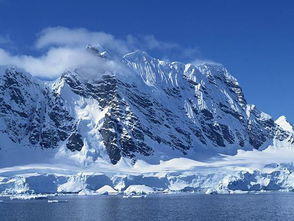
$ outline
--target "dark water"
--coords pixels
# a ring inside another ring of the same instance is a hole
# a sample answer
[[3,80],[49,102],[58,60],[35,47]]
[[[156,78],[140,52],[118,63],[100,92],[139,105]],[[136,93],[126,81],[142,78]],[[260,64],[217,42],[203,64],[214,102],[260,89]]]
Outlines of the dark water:
[[102,196],[77,196],[57,197],[58,199],[67,200],[67,202],[59,203],[50,203],[46,200],[5,200],[0,203],[0,220],[27,220],[31,221],[52,220],[68,220],[72,221],[77,220],[119,220],[130,221],[134,220],[138,221],[153,220],[183,220],[187,221],[192,220],[251,220],[294,220],[294,193],[273,193],[267,194],[217,195],[202,195],[198,194],[182,195],[164,195],[152,196],[145,198],[123,198],[119,196],[112,197]]

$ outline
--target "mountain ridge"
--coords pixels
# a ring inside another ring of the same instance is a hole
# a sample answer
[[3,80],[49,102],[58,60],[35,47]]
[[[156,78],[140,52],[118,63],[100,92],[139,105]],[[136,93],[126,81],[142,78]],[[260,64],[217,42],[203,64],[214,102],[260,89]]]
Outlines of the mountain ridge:
[[[194,159],[203,152],[212,155],[219,153],[235,154],[238,149],[249,150],[257,149],[262,150],[271,145],[278,146],[294,146],[293,132],[285,130],[268,115],[260,111],[253,105],[248,105],[238,81],[227,71],[223,65],[211,64],[196,65],[162,61],[150,56],[145,52],[137,51],[125,55],[119,60],[115,59],[109,54],[94,48],[86,48],[97,55],[98,62],[110,62],[111,70],[107,65],[97,71],[93,69],[78,68],[64,72],[61,77],[49,83],[34,78],[19,69],[6,66],[1,68],[0,80],[0,100],[1,106],[0,115],[1,125],[0,133],[14,142],[24,146],[39,148],[57,149],[57,155],[65,157],[71,157],[85,165],[105,159],[116,165],[121,158],[133,159],[133,164],[138,158],[156,162],[179,156],[185,156]],[[4,148],[9,151],[9,146]]]

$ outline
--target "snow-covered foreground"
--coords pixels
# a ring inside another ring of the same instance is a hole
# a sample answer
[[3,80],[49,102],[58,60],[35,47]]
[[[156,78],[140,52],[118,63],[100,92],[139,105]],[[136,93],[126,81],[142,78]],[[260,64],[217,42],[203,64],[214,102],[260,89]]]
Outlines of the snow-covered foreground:
[[224,156],[209,162],[200,162],[185,158],[178,158],[167,161],[163,161],[159,164],[153,165],[140,160],[133,166],[128,160],[123,159],[116,165],[104,162],[94,164],[84,168],[59,164],[38,164],[12,167],[0,169],[0,194],[5,195],[50,194],[59,193],[63,194],[68,193],[74,193],[83,195],[92,194],[106,194],[113,195],[117,194],[134,195],[148,194],[158,192],[192,192],[215,193],[237,193],[251,191],[290,191],[294,190],[294,178],[293,149],[269,148],[263,151],[239,151],[237,155],[233,156]]

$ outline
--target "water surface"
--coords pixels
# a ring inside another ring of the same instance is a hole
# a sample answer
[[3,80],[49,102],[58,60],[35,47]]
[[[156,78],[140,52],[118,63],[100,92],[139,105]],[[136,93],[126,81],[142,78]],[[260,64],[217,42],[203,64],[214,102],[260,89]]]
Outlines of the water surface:
[[123,198],[120,196],[64,196],[54,197],[54,199],[64,200],[67,202],[55,203],[48,203],[48,200],[14,200],[4,199],[0,204],[0,220],[28,220],[32,221],[67,220],[73,221],[78,220],[122,220],[126,221],[157,220],[235,220],[294,220],[294,193],[270,193],[266,194],[211,195],[197,194],[152,195],[145,198]]

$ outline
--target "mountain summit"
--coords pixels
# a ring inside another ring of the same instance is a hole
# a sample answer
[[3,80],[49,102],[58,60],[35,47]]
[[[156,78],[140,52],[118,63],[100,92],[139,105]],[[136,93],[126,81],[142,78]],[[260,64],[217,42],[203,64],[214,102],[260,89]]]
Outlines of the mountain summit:
[[274,122],[277,124],[286,131],[294,133],[292,132],[294,132],[294,128],[292,124],[290,124],[285,116],[281,116]]

